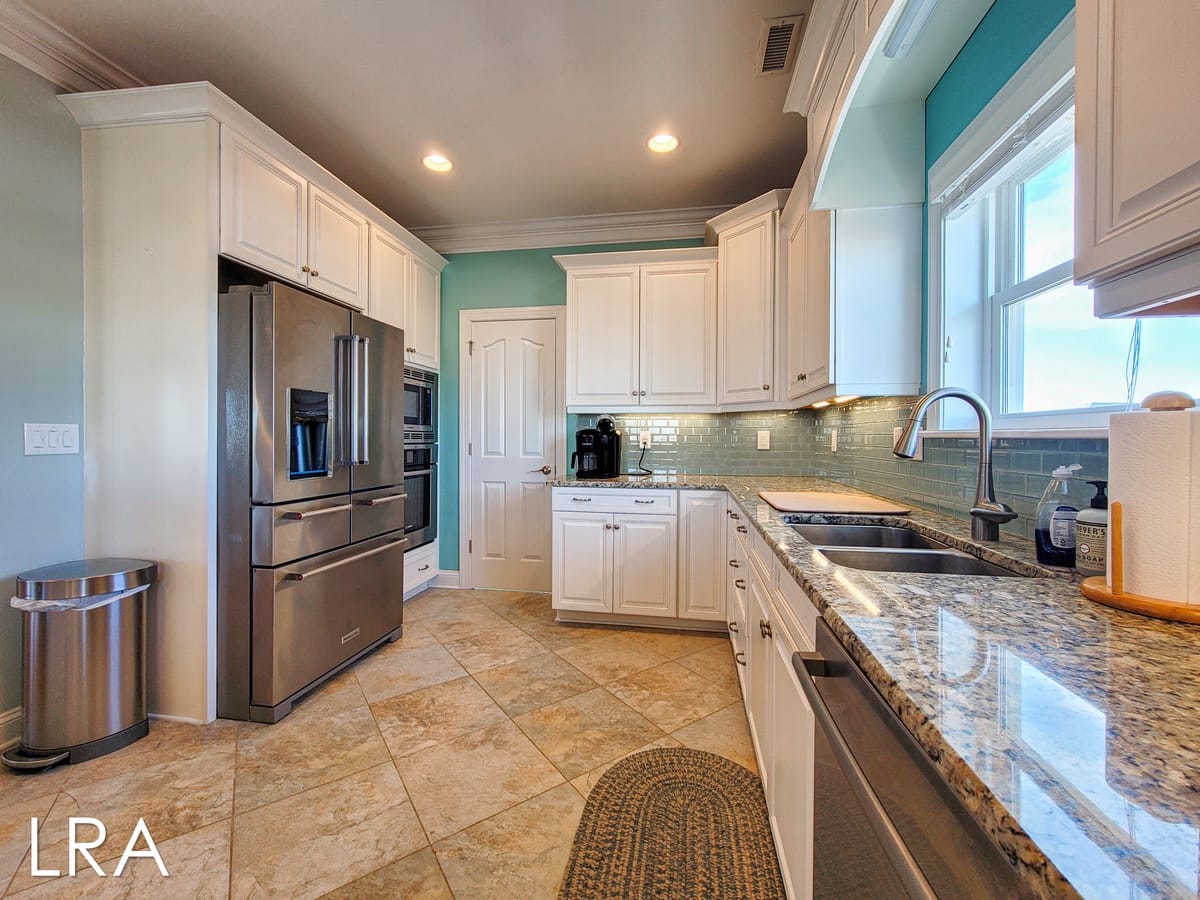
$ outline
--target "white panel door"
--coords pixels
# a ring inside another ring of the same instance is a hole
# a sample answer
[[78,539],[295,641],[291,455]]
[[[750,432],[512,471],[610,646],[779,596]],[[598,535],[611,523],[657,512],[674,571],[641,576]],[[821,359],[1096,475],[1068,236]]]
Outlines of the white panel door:
[[642,404],[683,405],[716,405],[716,263],[664,264],[640,267],[640,376],[639,399]]
[[773,340],[773,316],[774,264],[773,241],[775,212],[768,212],[720,234],[718,240],[720,290],[718,296],[719,322],[719,400],[723,403],[770,401],[774,367]]
[[769,709],[772,663],[771,643],[764,626],[770,623],[768,592],[752,566],[747,565],[746,579],[749,584],[746,631],[748,682],[746,711],[761,776],[766,789],[770,789],[771,714]]
[[361,215],[315,185],[309,184],[309,221],[308,284],[315,290],[360,309],[366,309],[367,302],[368,240],[368,223]]
[[611,612],[613,608],[612,553],[613,543],[612,516],[607,514],[580,514],[559,512],[553,514],[553,608],[558,609],[597,612]]
[[731,572],[726,554],[726,511],[728,494],[723,491],[688,491],[680,491],[679,533],[680,537],[680,557],[679,614],[680,618],[726,621],[727,572]]
[[437,369],[439,365],[440,315],[440,271],[415,255],[412,261],[412,283],[409,294],[406,318],[406,343],[408,347],[407,360],[430,369]]
[[372,224],[370,231],[368,298],[368,315],[398,328],[406,328],[405,315],[410,276],[411,254],[402,243],[386,231]]
[[567,381],[568,405],[637,405],[639,390],[639,267],[594,269],[568,272],[567,309]]
[[556,385],[556,327],[554,319],[473,322],[468,339],[474,343],[470,355],[469,417],[471,516],[470,526],[472,587],[546,592],[551,588],[550,482],[560,455],[555,427]]
[[613,612],[649,616],[676,617],[677,517],[673,515],[617,515],[613,515]]
[[307,283],[307,232],[306,179],[226,125],[220,126],[220,252],[292,281]]
[[1153,4],[1128,0],[1097,0],[1078,5],[1077,34],[1077,206],[1075,279],[1088,282],[1098,275],[1108,277],[1200,242],[1200,90],[1200,57],[1195,48],[1200,29],[1200,5],[1193,0],[1157,0]]
[[832,283],[832,214],[828,211],[809,210],[806,216],[806,247],[805,262],[806,270],[801,342],[803,350],[799,375],[806,392],[826,386],[831,382],[834,363],[832,356],[834,322],[831,315],[835,287]]
[[814,716],[806,700],[791,661],[793,650],[813,650],[811,646],[793,646],[781,629],[773,636],[770,711],[772,748],[769,755],[771,759],[769,813],[781,870],[791,898],[812,897],[813,817],[814,789]]

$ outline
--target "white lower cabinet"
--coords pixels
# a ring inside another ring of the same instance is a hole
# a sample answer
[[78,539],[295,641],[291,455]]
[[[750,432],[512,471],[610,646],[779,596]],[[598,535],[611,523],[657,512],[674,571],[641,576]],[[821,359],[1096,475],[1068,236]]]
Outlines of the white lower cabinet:
[[676,617],[677,518],[672,515],[633,514],[612,516],[613,566],[613,611],[621,614]]
[[723,491],[682,491],[680,495],[680,556],[679,615],[683,618],[719,621],[727,621],[727,572],[731,571],[726,563],[727,494]]
[[751,565],[748,575],[749,591],[747,634],[747,687],[745,699],[746,712],[759,769],[766,791],[770,789],[771,737],[771,711],[770,680],[772,665],[769,632],[771,620],[768,589]]
[[592,612],[613,612],[613,575],[612,516],[608,514],[594,514],[555,512],[553,516],[553,572],[552,587],[554,608]]
[[438,543],[436,540],[430,543],[406,552],[404,559],[404,596],[409,597],[425,589],[438,573]]

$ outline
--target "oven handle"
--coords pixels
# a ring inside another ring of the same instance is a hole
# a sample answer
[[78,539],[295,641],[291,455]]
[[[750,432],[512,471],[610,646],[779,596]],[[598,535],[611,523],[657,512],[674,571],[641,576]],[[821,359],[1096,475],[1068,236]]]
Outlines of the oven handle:
[[289,572],[284,575],[284,580],[293,581],[302,581],[308,578],[330,571],[371,556],[393,549],[398,545],[408,544],[408,538],[400,538],[389,542],[383,545],[347,558],[340,560],[303,572]]
[[817,722],[827,739],[833,753],[883,848],[901,880],[912,896],[924,900],[937,900],[937,896],[922,872],[859,765],[816,686],[814,677],[826,677],[826,660],[818,653],[795,652],[792,657],[792,664],[801,687]]
[[417,477],[415,476],[433,475],[433,467],[415,470],[408,470],[404,472],[404,478]]
[[386,504],[407,498],[407,493],[402,493],[355,501],[360,505],[370,507]]

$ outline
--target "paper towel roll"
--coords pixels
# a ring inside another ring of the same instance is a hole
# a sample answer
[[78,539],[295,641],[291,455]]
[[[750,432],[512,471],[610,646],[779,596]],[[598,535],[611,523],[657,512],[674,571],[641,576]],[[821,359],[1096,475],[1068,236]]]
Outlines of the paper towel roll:
[[[1168,411],[1142,410],[1110,416],[1109,494],[1111,501],[1122,503],[1124,511],[1125,592],[1170,602],[1200,604],[1200,409]],[[1110,545],[1108,581],[1110,586],[1113,549]]]

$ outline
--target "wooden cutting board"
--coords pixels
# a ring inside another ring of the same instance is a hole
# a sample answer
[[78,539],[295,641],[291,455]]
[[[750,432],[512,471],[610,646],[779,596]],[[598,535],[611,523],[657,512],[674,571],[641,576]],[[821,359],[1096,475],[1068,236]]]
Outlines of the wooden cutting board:
[[854,514],[908,514],[912,509],[883,500],[867,496],[827,492],[776,492],[766,491],[758,493],[760,497],[777,510],[787,512]]

